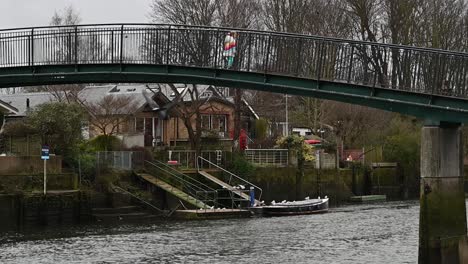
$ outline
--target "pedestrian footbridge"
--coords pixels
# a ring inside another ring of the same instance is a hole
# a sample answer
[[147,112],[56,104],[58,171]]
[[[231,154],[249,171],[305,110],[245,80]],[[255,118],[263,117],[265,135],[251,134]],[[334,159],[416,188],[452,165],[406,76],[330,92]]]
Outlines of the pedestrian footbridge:
[[[82,83],[179,83],[208,84],[314,97],[376,108],[414,116],[425,120],[426,126],[422,129],[421,150],[421,202],[419,263],[459,263],[464,253],[459,250],[466,247],[466,217],[463,170],[463,144],[461,134],[461,124],[468,122],[468,54],[441,50],[276,32],[271,32],[236,29],[236,50],[233,66],[226,70],[223,55],[223,42],[227,33],[234,29],[181,25],[145,24],[107,24],[103,25],[90,25],[9,29],[0,30],[0,88],[5,87]],[[206,206],[197,201],[186,198],[199,206]]]
[[443,122],[466,123],[468,119],[468,91],[467,87],[468,67],[468,54],[440,50],[293,34],[238,29],[236,35],[237,47],[233,68],[224,69],[223,46],[224,36],[233,29],[182,25],[144,24],[106,24],[53,27],[41,27],[0,30],[0,87],[80,83],[138,83],[175,82],[209,84],[306,96],[339,101],[412,115],[434,123]]

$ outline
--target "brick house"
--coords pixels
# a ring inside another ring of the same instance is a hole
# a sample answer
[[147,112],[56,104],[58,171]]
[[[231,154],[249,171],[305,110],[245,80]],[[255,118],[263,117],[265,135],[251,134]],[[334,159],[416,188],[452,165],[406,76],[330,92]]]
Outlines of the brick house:
[[[135,107],[124,113],[114,109],[115,115],[119,115],[123,118],[114,129],[113,134],[120,138],[127,147],[138,146],[150,147],[157,146],[176,146],[186,145],[189,137],[186,126],[178,113],[179,104],[188,105],[193,104],[192,98],[186,94],[182,99],[183,103],[177,104],[172,103],[176,97],[174,92],[167,84],[157,84],[155,85],[117,85],[87,86],[78,93],[78,101],[85,106],[95,105],[104,102],[103,99],[107,97],[117,98],[130,98]],[[224,93],[215,87],[206,85],[188,86],[181,84],[176,84],[176,89],[182,92],[186,89],[198,89],[198,99],[204,102],[200,107],[203,136],[211,136],[216,135],[220,141],[228,142],[232,140],[234,125],[234,106],[232,98],[226,97]],[[40,104],[57,101],[53,94],[41,92],[42,93],[20,93],[0,96],[0,108],[6,122],[25,117],[28,110],[33,108]],[[243,112],[241,116],[242,126],[246,131],[252,129],[252,123],[258,117],[251,107],[244,101]],[[108,133],[112,126],[99,129],[89,121],[83,132],[84,138],[92,138],[103,133],[103,129]],[[195,128],[195,115],[190,122]],[[5,122],[1,120],[2,127]]]
[[[174,105],[173,100],[177,100],[174,90],[168,84],[158,84],[154,85],[127,85],[89,86],[84,88],[79,94],[80,102],[96,102],[109,95],[117,97],[130,96],[137,104],[127,121],[120,125],[116,133],[128,147],[135,146],[143,146],[147,147],[158,146],[173,146],[186,144],[189,138],[189,134],[183,120],[180,116],[180,105],[189,107],[196,102],[187,93],[178,99],[183,102]],[[197,89],[198,99],[204,103],[199,107],[201,115],[202,136],[215,135],[222,141],[232,141],[234,125],[234,106],[232,98],[227,97],[216,87],[204,85],[190,86],[182,84],[174,84],[177,91],[183,94],[186,89]],[[253,120],[259,118],[251,107],[244,100],[242,120],[242,127],[247,130],[251,129]],[[91,138],[100,133],[91,126],[88,130]],[[191,119],[192,125],[195,129],[195,115]]]

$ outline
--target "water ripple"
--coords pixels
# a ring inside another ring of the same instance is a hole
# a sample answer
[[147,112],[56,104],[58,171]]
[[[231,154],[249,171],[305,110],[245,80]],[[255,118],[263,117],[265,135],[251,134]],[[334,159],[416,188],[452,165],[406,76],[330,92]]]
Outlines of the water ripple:
[[161,222],[153,224],[113,226],[86,226],[55,229],[36,230],[19,233],[8,233],[0,235],[0,262],[20,264],[43,263],[224,263],[347,263],[417,263],[418,239],[418,225],[419,207],[417,202],[399,202],[376,205],[351,206],[334,209],[329,214],[270,218],[261,218],[209,221],[175,222]]

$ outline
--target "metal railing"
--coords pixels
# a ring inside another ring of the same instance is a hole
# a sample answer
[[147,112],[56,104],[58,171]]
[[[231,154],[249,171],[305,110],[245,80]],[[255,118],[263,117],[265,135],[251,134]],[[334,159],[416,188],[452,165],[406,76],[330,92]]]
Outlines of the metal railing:
[[[179,166],[183,168],[197,168],[197,154],[195,150],[170,150],[170,156],[169,154],[171,160],[176,160]],[[225,166],[227,161],[227,151],[215,150],[202,150],[200,153],[201,156],[209,160],[215,164]]]
[[[298,77],[302,78],[355,84],[431,95],[448,96],[468,99],[468,54],[443,50],[314,36],[286,33],[237,29],[237,49],[233,70]],[[197,26],[156,24],[103,24],[94,25],[24,28],[0,30],[0,68],[49,65],[71,65],[108,64],[113,65],[140,64],[190,66],[218,69],[224,67],[223,48],[224,36],[233,29]]]
[[147,201],[128,191],[118,186],[112,185],[111,188],[115,190],[114,191],[120,192],[128,195],[136,199],[141,203],[161,213],[165,216],[165,211],[159,208]]
[[152,172],[151,175],[169,184],[172,188],[176,188],[184,193],[181,195],[186,195],[187,198],[192,197],[199,201],[203,202],[206,205],[203,209],[210,209],[211,207],[206,206],[220,207],[217,201],[218,197],[217,190],[214,189],[201,182],[196,180],[191,177],[180,172],[166,164],[159,161],[145,161],[145,166],[148,171]]
[[105,168],[109,168],[125,170],[134,170],[143,165],[143,152],[135,151],[100,151],[96,153],[96,161],[98,169]]
[[[237,187],[242,185],[246,190],[247,193],[251,186],[252,187],[256,190],[255,193],[259,195],[258,196],[257,200],[260,200],[263,192],[261,188],[254,184],[246,180],[227,170],[219,166],[204,158],[199,156],[198,159],[197,166],[197,170],[200,171],[204,169],[205,167],[210,168],[215,168],[219,170],[220,170],[221,174],[222,177],[224,182],[231,186]],[[238,190],[242,192],[242,189]]]
[[289,162],[289,153],[288,149],[245,149],[244,153],[246,160],[256,165],[265,166],[288,166]]

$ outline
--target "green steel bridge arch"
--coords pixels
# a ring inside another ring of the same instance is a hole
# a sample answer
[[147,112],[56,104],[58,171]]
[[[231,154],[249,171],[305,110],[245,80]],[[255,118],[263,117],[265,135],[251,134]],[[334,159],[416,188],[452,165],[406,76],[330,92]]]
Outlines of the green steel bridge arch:
[[[446,123],[468,123],[468,54],[441,50],[285,33],[197,26],[154,24],[105,24],[98,25],[22,28],[0,30],[0,88],[37,85],[85,83],[186,83],[209,84],[305,96],[338,101],[412,115],[435,124]],[[225,35],[234,29],[237,33],[237,50],[233,67],[229,69],[224,68],[223,43]]]

